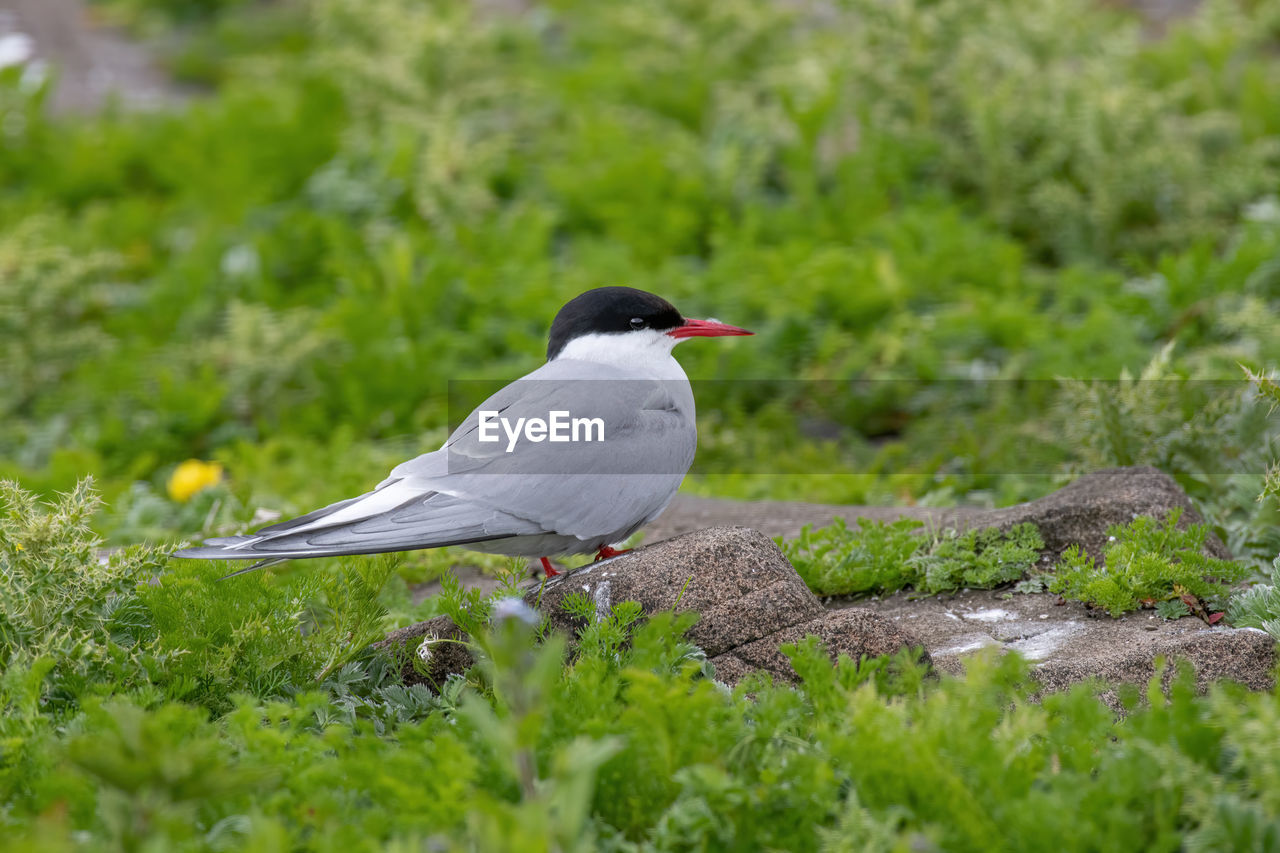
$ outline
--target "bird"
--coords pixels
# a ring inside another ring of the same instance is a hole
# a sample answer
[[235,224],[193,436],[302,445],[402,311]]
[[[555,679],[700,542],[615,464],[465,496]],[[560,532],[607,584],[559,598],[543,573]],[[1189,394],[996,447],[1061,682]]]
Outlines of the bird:
[[697,440],[695,401],[687,375],[672,354],[675,346],[691,338],[752,335],[750,331],[714,320],[686,319],[670,302],[652,293],[629,287],[608,285],[583,292],[561,307],[550,327],[545,364],[502,388],[474,409],[439,449],[398,464],[373,490],[244,535],[215,538],[173,554],[184,559],[259,561],[227,578],[287,560],[407,551],[449,546],[514,557],[538,558],[547,578],[558,574],[549,557],[594,553],[597,561],[625,553],[614,548],[663,512],[673,498],[694,460]]

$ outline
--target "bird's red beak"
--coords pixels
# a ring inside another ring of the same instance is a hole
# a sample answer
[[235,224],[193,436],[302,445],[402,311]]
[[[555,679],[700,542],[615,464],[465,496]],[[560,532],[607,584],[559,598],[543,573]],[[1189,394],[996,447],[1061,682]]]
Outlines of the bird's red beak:
[[666,333],[668,336],[678,339],[700,336],[708,337],[723,336],[740,336],[753,335],[753,332],[737,327],[711,320],[686,319],[684,324]]

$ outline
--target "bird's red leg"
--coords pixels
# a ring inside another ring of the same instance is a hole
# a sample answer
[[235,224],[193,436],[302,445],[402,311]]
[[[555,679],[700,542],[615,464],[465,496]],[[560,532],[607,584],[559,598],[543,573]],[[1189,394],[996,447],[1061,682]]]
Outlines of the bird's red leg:
[[632,551],[634,549],[616,550],[606,545],[600,548],[593,562],[618,556]]
[[547,577],[552,577],[560,575],[561,573],[554,569],[547,557],[541,557],[541,564]]

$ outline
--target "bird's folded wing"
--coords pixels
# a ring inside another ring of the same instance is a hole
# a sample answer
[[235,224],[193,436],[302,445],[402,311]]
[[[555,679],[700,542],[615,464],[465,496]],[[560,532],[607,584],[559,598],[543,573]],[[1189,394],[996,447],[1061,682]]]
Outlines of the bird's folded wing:
[[[629,527],[658,513],[666,505],[692,463],[696,447],[696,430],[692,417],[692,398],[687,383],[642,379],[604,379],[595,374],[564,376],[543,370],[511,384],[473,411],[441,450],[409,461],[392,470],[391,478],[402,478],[533,522],[550,531],[586,539]],[[568,412],[571,418],[603,421],[603,440],[584,440],[585,428],[576,440],[535,442],[521,436],[509,450],[509,436],[498,428],[499,441],[482,441],[479,419],[480,411],[496,411],[512,425],[522,418],[547,419],[552,411]]]
[[383,484],[377,490],[252,534],[207,541],[204,545],[178,552],[179,557],[206,559],[247,559],[261,557],[299,558],[377,553],[464,544],[545,532],[538,524],[483,505],[423,488],[420,484],[398,481]]

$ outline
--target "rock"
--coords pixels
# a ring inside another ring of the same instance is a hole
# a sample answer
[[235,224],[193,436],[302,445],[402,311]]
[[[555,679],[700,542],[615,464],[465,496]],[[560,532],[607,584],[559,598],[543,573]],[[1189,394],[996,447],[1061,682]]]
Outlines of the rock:
[[[741,502],[678,495],[662,517],[645,529],[647,541],[656,541],[694,529],[719,525],[749,525],[770,536],[795,537],[804,525],[825,526],[838,516],[853,525],[859,517],[884,522],[913,517],[932,529],[1008,528],[1023,522],[1036,523],[1046,544],[1045,555],[1055,560],[1069,545],[1080,544],[1095,558],[1101,557],[1109,525],[1129,522],[1138,515],[1152,515],[1163,519],[1171,509],[1182,509],[1180,528],[1203,520],[1181,488],[1166,474],[1152,467],[1126,467],[1085,474],[1071,484],[1038,500],[1000,509],[853,506],[779,502]],[[1205,549],[1213,556],[1228,559],[1229,553],[1217,536],[1210,536]]]
[[[752,670],[766,670],[780,680],[794,680],[795,674],[778,647],[812,633],[822,638],[832,655],[879,655],[921,645],[939,670],[961,672],[963,655],[988,646],[1018,651],[1030,660],[1046,689],[1059,689],[1092,676],[1111,682],[1145,683],[1152,676],[1156,657],[1186,658],[1196,666],[1200,684],[1226,677],[1258,690],[1271,686],[1276,643],[1263,632],[1212,627],[1190,617],[1168,623],[1142,611],[1115,620],[1074,601],[1060,604],[1056,596],[1012,594],[1006,590],[962,592],[952,596],[913,599],[902,593],[876,601],[830,602],[830,611],[813,596],[770,538],[755,530],[714,524],[758,523],[770,535],[795,535],[805,523],[826,524],[836,515],[854,522],[859,516],[887,521],[903,516],[921,519],[936,527],[1009,527],[1027,521],[1037,524],[1046,543],[1044,559],[1053,559],[1075,542],[1100,558],[1109,527],[1144,514],[1162,517],[1180,507],[1183,525],[1202,520],[1173,479],[1152,468],[1120,468],[1089,474],[1040,500],[997,510],[828,506],[791,503],[744,503],[680,497],[650,532],[650,540],[694,526],[710,526],[562,576],[529,590],[528,598],[564,632],[578,629],[561,604],[575,591],[589,595],[599,613],[625,599],[639,602],[647,614],[669,609],[699,611],[701,619],[688,636],[708,653],[721,679],[732,684]],[[448,643],[431,645],[430,679],[436,682],[470,664],[464,646]],[[458,636],[446,618],[400,630],[385,642],[412,642],[411,652],[425,635]],[[1212,536],[1205,549],[1217,557],[1231,557],[1222,543]],[[407,678],[424,680],[408,666]]]
[[[579,591],[591,597],[598,613],[606,612],[615,603],[628,600],[640,603],[646,614],[668,610],[700,612],[701,618],[686,636],[712,657],[822,615],[826,612],[773,541],[756,531],[739,527],[699,531],[550,579],[542,590],[536,607],[550,618],[554,626],[570,633],[580,627],[569,618],[562,605],[565,596]],[[537,592],[536,588],[528,598],[533,605]]]
[[[1185,493],[1169,475],[1150,467],[1130,467],[1105,470],[1084,475],[1069,485],[1038,500],[1004,509],[991,510],[969,519],[969,526],[1008,528],[1019,523],[1032,522],[1039,527],[1048,552],[1058,555],[1072,545],[1079,544],[1095,558],[1101,559],[1107,540],[1107,527],[1128,523],[1138,516],[1147,515],[1162,519],[1175,509],[1182,510],[1178,526],[1182,528],[1204,521]],[[1206,543],[1206,551],[1216,558],[1231,559],[1230,553],[1217,537],[1211,535]]]
[[[646,614],[667,610],[699,612],[700,619],[687,634],[717,665],[717,678],[732,684],[749,671],[765,670],[784,682],[797,678],[787,659],[777,651],[780,644],[797,641],[810,632],[822,638],[833,656],[843,653],[855,658],[895,652],[904,647],[922,647],[920,640],[901,627],[869,611],[828,612],[806,586],[772,540],[748,528],[714,528],[693,533],[570,572],[528,588],[525,599],[550,619],[553,626],[572,635],[580,626],[562,605],[573,592],[587,595],[601,614],[620,601],[638,601]],[[431,645],[430,678],[424,678],[411,665],[404,668],[406,681],[439,683],[451,672],[461,672],[471,663],[462,645],[450,643]],[[446,617],[440,617],[392,633],[379,646],[407,645],[411,652],[420,647],[422,637],[459,637],[458,629]]]
[[[986,647],[1018,651],[1033,664],[1035,676],[1047,690],[1058,690],[1092,677],[1111,683],[1145,684],[1154,673],[1157,657],[1185,658],[1195,666],[1200,687],[1220,678],[1235,680],[1252,689],[1270,689],[1277,645],[1270,636],[1258,630],[1211,627],[1193,616],[1167,622],[1148,611],[1138,611],[1116,619],[1077,602],[1063,602],[1054,594],[1015,594],[1005,590],[973,590],[954,595],[912,599],[902,592],[870,604],[879,615],[903,626],[922,639],[939,671],[961,673],[965,656]],[[1115,704],[1114,692],[1103,696]]]
[[[800,641],[809,634],[822,638],[830,655],[834,658],[844,654],[856,662],[862,658],[893,654],[905,648],[924,648],[922,641],[903,625],[897,624],[871,609],[850,608],[838,611],[829,611],[811,620],[780,630],[760,639],[739,646],[712,658],[718,680],[733,684],[752,671],[766,671],[772,673],[776,680],[795,682],[795,674],[788,659],[780,650],[781,645]],[[921,658],[928,660],[927,652]]]
[[[1092,654],[1083,649],[1071,659],[1046,660],[1037,669],[1037,677],[1047,690],[1057,690],[1091,677],[1096,677],[1109,683],[1127,683],[1144,684],[1155,674],[1155,660],[1163,656],[1168,662],[1183,659],[1194,665],[1199,688],[1203,690],[1214,680],[1229,679],[1254,690],[1270,690],[1274,683],[1272,674],[1276,656],[1276,641],[1266,632],[1251,628],[1239,629],[1205,626],[1196,619],[1185,617],[1177,623],[1188,623],[1189,627],[1173,627],[1174,636],[1161,635],[1159,627],[1145,643],[1114,635],[1129,632],[1118,629],[1109,637],[1101,631],[1082,637],[1080,645],[1085,646],[1091,641],[1098,641]],[[1172,667],[1167,670],[1166,679],[1175,672]]]
[[405,659],[401,669],[401,676],[406,684],[426,683],[438,689],[450,675],[462,673],[471,667],[473,659],[465,643],[467,637],[448,616],[441,616],[391,632],[381,641],[374,644],[375,648],[395,650],[404,649]]

